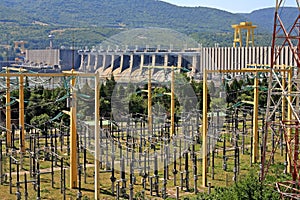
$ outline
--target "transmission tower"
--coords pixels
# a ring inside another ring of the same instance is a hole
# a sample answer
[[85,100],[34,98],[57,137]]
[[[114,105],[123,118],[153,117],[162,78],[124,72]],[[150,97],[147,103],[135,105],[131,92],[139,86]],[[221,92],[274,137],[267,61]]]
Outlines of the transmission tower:
[[[272,44],[271,60],[270,67],[267,104],[265,120],[266,122],[263,133],[261,164],[261,172],[260,177],[262,181],[265,179],[270,165],[274,159],[274,155],[279,143],[280,138],[284,138],[287,149],[287,171],[292,173],[293,181],[287,182],[292,185],[292,187],[285,185],[284,188],[294,188],[295,186],[300,184],[298,157],[299,145],[299,135],[298,130],[300,126],[299,98],[300,90],[300,75],[299,71],[300,63],[300,9],[298,0],[296,0],[298,11],[298,15],[288,31],[285,27],[279,13],[282,9],[284,0],[276,0]],[[283,65],[279,66],[278,63],[284,63],[281,59],[285,60],[291,58],[294,62],[295,68]],[[299,193],[292,189],[290,191],[280,192],[282,186],[277,184],[277,188],[281,195],[291,193]],[[269,146],[271,140],[268,138],[271,133],[273,135],[275,143],[271,150],[266,147]],[[284,47],[288,46],[288,52],[283,52]]]

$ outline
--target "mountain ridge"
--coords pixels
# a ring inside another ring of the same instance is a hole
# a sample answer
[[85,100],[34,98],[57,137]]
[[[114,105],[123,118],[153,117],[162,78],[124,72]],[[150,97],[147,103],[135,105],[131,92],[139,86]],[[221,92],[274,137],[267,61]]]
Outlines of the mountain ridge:
[[[0,3],[0,30],[8,35],[6,43],[10,43],[15,40],[26,40],[30,42],[29,46],[33,48],[41,48],[47,44],[47,36],[51,31],[59,29],[67,30],[57,35],[56,40],[57,45],[69,45],[72,41],[72,34],[77,35],[77,42],[79,46],[90,45],[123,30],[127,30],[135,28],[156,27],[172,29],[194,37],[200,43],[207,45],[212,45],[217,42],[223,45],[232,45],[233,30],[230,25],[246,21],[251,21],[259,27],[256,30],[258,42],[264,45],[265,38],[270,36],[273,26],[274,9],[268,8],[256,10],[249,13],[232,13],[214,8],[200,7],[183,7],[174,5],[166,2],[154,0],[91,0],[87,1],[77,0],[70,0],[66,1],[58,0],[26,0],[22,1],[14,0],[2,0]],[[282,11],[286,16],[285,21],[292,23],[293,16],[299,12],[296,8],[288,8]],[[75,28],[85,28],[85,31],[78,31],[74,33]],[[0,43],[5,43],[3,38]]]

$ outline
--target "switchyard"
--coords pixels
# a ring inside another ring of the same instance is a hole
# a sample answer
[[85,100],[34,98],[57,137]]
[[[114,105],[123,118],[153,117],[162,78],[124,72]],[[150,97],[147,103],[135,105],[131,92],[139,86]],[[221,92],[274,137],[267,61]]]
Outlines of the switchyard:
[[[2,146],[1,174],[3,187],[9,188],[10,194],[18,199],[44,199],[49,197],[49,191],[57,191],[55,197],[66,198],[117,199],[172,198],[177,199],[203,192],[209,192],[217,185],[230,185],[242,178],[248,171],[249,164],[258,170],[256,163],[258,159],[258,133],[262,131],[262,126],[258,127],[259,121],[263,124],[263,114],[254,109],[252,105],[246,102],[241,105],[233,105],[230,110],[222,105],[225,101],[210,110],[209,114],[204,108],[202,112],[194,106],[197,102],[192,93],[178,93],[183,90],[189,91],[188,82],[176,72],[177,67],[169,67],[170,81],[166,82],[170,87],[171,105],[171,116],[168,118],[165,112],[157,112],[152,106],[148,106],[148,113],[152,113],[151,117],[147,115],[134,116],[121,107],[128,103],[118,101],[126,98],[118,92],[113,94],[112,99],[118,100],[112,104],[114,118],[99,118],[99,89],[101,78],[98,74],[84,74],[72,71],[61,74],[39,74],[8,68],[1,76],[6,77],[7,93],[15,87],[20,90],[19,99],[23,98],[22,92],[31,87],[35,88],[39,84],[48,85],[47,89],[51,92],[58,87],[62,87],[66,92],[57,93],[54,100],[46,103],[57,104],[61,102],[69,105],[69,109],[56,113],[48,119],[45,125],[27,124],[23,120],[19,120],[19,124],[7,124],[6,127],[13,127],[9,130],[2,126],[7,135],[1,141]],[[259,73],[268,73],[269,69],[250,66],[246,70],[225,71],[219,82],[229,82],[234,81],[228,73],[238,73],[255,80],[266,78],[261,75],[252,75]],[[145,66],[149,90],[146,91],[148,102],[152,100],[151,71],[162,66]],[[180,116],[180,120],[175,120],[173,111],[175,107],[175,99],[172,94],[177,95],[178,100],[184,108]],[[25,76],[30,83],[22,89],[20,84]],[[276,158],[277,162],[284,162],[286,156],[278,154]],[[10,112],[12,104],[8,100],[6,112]],[[292,67],[282,71],[278,70],[281,74],[290,72]],[[71,119],[66,121],[62,120],[64,114]],[[192,102],[184,103],[183,96],[187,98]],[[203,106],[207,104],[207,98],[203,97]],[[258,86],[244,85],[255,90]],[[220,91],[224,90],[222,83],[219,84]],[[25,107],[20,103],[18,109]],[[209,71],[206,73],[216,73],[216,71]],[[204,78],[203,87],[207,84]],[[284,149],[283,141],[280,149]],[[203,144],[208,149],[202,149]]]
[[[255,26],[247,22],[232,26],[236,29],[234,44],[242,44],[240,32],[244,27],[248,32],[246,47],[225,47],[185,49],[142,49],[118,51],[94,51],[78,52],[81,60],[80,65],[75,71],[73,61],[71,70],[58,73],[36,73],[28,69],[7,67],[0,72],[1,97],[1,120],[0,128],[2,132],[0,139],[0,187],[3,192],[2,199],[184,199],[193,198],[202,193],[212,193],[215,188],[233,185],[252,172],[259,177],[258,184],[272,180],[272,187],[282,199],[299,199],[299,117],[299,51],[300,46],[299,21],[300,15],[296,17],[294,24],[287,30],[281,20],[278,12],[284,1],[278,0],[276,4],[272,47],[247,47],[255,42],[251,39]],[[58,51],[51,49],[55,56],[57,60]]]

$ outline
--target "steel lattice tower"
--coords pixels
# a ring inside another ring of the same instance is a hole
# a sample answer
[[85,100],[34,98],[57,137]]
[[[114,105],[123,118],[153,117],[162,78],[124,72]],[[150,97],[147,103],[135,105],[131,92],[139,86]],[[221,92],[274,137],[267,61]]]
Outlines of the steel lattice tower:
[[[280,17],[279,12],[284,1],[282,0],[276,0],[276,6],[275,11],[272,44],[269,79],[267,104],[264,129],[262,137],[262,145],[261,172],[260,177],[262,181],[264,180],[268,171],[270,165],[274,159],[274,155],[279,143],[281,137],[283,137],[287,146],[287,153],[288,167],[287,171],[292,173],[293,181],[282,184],[277,184],[277,189],[284,198],[284,194],[289,194],[289,197],[293,199],[297,192],[294,187],[300,184],[299,169],[300,165],[298,157],[299,145],[299,135],[298,130],[300,126],[300,114],[299,110],[300,98],[300,75],[299,71],[300,65],[300,13],[299,0],[296,0],[298,11],[298,15],[289,30],[286,29]],[[278,66],[277,64],[282,57],[282,51],[285,46],[288,46],[291,56],[294,61],[295,68],[287,66]],[[272,145],[271,152],[267,147],[270,142],[269,135],[271,133],[275,139],[275,145]],[[282,186],[286,187],[287,183],[292,184],[294,189],[282,192]]]

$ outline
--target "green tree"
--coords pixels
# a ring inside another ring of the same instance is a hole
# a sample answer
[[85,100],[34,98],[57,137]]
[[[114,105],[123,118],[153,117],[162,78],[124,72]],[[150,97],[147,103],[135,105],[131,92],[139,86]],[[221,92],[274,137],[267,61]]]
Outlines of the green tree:
[[233,186],[225,188],[223,187],[219,187],[214,190],[210,195],[204,193],[200,193],[197,197],[196,199],[207,200],[245,200],[243,199],[252,200],[261,200],[278,199],[280,198],[279,194],[275,191],[273,187],[264,182],[260,182],[258,177],[254,171],[249,171],[251,172],[235,184]]
[[35,116],[30,120],[30,124],[34,125],[34,126],[43,130],[45,129],[46,125],[46,124],[50,119],[49,115],[45,113],[42,114],[37,116]]

